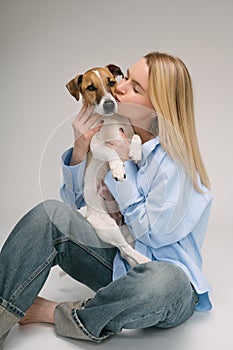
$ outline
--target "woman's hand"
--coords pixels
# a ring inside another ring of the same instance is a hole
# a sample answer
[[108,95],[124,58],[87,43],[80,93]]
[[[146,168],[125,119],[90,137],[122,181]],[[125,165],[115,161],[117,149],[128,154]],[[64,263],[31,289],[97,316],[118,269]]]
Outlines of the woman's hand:
[[103,200],[103,205],[106,210],[109,214],[116,222],[118,226],[121,226],[123,222],[124,221],[118,205],[108,188],[105,184],[103,179],[102,179],[99,184],[97,190],[98,193]]
[[120,132],[122,137],[122,140],[118,140],[104,143],[108,146],[108,147],[114,149],[117,153],[123,162],[129,159],[129,152],[130,142],[126,135],[124,133],[123,129],[119,129]]
[[93,112],[94,108],[89,106],[88,108],[84,106],[79,113],[72,123],[73,130],[74,134],[74,146],[71,160],[70,165],[75,165],[81,162],[85,159],[88,152],[90,148],[90,143],[93,136],[99,131],[103,124],[99,124],[94,127],[93,126],[99,118],[98,114],[91,116]]

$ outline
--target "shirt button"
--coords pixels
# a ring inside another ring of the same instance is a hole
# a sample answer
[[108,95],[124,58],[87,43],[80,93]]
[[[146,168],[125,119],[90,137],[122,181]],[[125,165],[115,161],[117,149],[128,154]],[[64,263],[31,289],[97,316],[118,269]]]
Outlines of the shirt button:
[[70,183],[68,184],[68,188],[72,189],[70,188],[72,187]]

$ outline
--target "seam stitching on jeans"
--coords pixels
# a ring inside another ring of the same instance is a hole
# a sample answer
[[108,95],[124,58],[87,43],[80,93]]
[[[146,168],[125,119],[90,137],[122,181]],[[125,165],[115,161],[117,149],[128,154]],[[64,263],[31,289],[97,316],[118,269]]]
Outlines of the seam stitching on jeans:
[[70,241],[76,244],[89,253],[102,263],[102,264],[106,266],[111,270],[113,270],[112,264],[111,264],[104,259],[95,252],[81,243],[76,239],[72,239],[66,236],[65,237],[61,237],[57,238],[54,240],[54,244],[64,243],[65,242]]
[[54,249],[53,253],[49,256],[49,258],[34,271],[30,276],[30,277],[25,280],[16,290],[12,295],[10,299],[10,302],[14,302],[16,298],[20,295],[27,286],[47,267],[54,259],[57,254],[57,251]]
[[77,314],[77,310],[76,309],[72,309],[72,313],[74,320],[77,325],[81,330],[82,331],[91,339],[97,342],[99,342],[109,337],[109,336],[114,334],[113,332],[109,332],[108,334],[104,336],[98,337],[93,336],[85,327],[80,320]]
[[86,246],[81,243],[76,239],[73,239],[69,238],[70,241],[78,245],[83,249],[86,251],[98,260],[104,265],[108,267],[111,270],[113,270],[112,264],[111,264],[103,258],[90,248]]
[[15,306],[5,299],[4,300],[1,296],[0,299],[0,306],[2,306],[3,310],[4,311],[0,314],[3,314],[6,309],[7,311],[12,313],[17,317],[21,318],[24,317],[25,313],[21,310]]

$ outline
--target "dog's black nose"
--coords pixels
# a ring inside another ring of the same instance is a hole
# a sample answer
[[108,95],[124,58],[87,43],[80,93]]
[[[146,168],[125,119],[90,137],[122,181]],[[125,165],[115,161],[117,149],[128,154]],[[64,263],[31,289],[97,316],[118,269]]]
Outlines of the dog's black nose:
[[113,101],[111,100],[106,100],[103,104],[104,113],[109,114],[109,113],[113,113],[114,111],[115,105]]

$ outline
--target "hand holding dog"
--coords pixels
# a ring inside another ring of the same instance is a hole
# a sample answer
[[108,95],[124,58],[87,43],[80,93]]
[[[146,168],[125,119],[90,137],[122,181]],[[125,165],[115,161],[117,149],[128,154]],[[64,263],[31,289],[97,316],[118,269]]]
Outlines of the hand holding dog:
[[98,113],[97,115],[91,116],[93,112],[94,108],[90,107],[83,106],[83,107],[77,116],[72,123],[73,130],[74,134],[74,145],[73,152],[71,160],[70,165],[75,165],[81,162],[85,159],[88,152],[90,148],[90,143],[93,136],[100,130],[103,125],[99,124],[93,127],[99,117]]
[[111,148],[115,150],[122,161],[125,161],[129,159],[129,158],[130,141],[129,140],[122,129],[119,129],[119,131],[122,137],[122,140],[117,140],[105,143],[107,147]]

